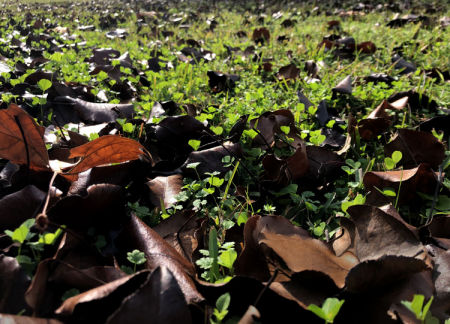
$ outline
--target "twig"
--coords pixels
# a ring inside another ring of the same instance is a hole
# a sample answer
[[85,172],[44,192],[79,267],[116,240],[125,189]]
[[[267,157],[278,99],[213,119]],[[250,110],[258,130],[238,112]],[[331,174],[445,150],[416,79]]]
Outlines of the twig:
[[48,218],[46,214],[51,194],[52,186],[55,179],[58,173],[55,171],[52,176],[49,183],[49,188],[47,194],[45,203],[42,212],[36,216],[36,224],[38,229],[42,232],[43,232],[47,229],[49,222]]
[[258,303],[271,284],[272,284],[276,277],[277,277],[279,270],[280,269],[276,268],[273,273],[271,277],[265,286],[261,291],[257,297],[253,305],[254,306],[256,307]]

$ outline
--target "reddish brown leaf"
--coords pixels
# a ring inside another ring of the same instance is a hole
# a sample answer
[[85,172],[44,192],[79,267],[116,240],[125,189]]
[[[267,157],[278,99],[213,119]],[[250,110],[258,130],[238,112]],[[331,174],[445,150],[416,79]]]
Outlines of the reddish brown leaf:
[[375,53],[376,49],[377,49],[374,43],[370,41],[366,41],[366,42],[359,43],[356,48],[359,51],[366,54],[371,54]]
[[141,144],[134,140],[116,135],[107,135],[85,144],[72,149],[71,149],[69,158],[81,157],[81,161],[72,169],[67,174],[72,180],[76,179],[78,173],[85,171],[94,167],[114,163],[119,163],[138,159],[142,156],[145,156],[151,160],[151,156],[144,148]]
[[0,110],[0,157],[8,160],[12,163],[23,164],[29,165],[30,169],[41,170],[49,170],[49,161],[46,147],[43,140],[44,128],[37,125],[33,118],[18,106],[14,104],[10,104],[8,109]]

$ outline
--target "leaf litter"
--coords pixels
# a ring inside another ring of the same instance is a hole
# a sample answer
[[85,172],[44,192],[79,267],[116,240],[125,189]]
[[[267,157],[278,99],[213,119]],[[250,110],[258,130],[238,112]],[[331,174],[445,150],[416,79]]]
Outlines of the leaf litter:
[[[116,1],[105,3],[94,0],[85,3],[87,15],[64,3],[44,5],[45,12],[31,3],[6,4],[0,9],[5,17],[0,23],[0,92],[2,96],[0,119],[0,320],[15,323],[118,323],[131,322],[176,323],[221,322],[260,323],[289,322],[294,318],[309,323],[415,323],[420,320],[411,310],[413,297],[432,302],[425,322],[444,322],[450,315],[449,275],[450,221],[448,127],[448,66],[442,65],[447,17],[440,14],[449,8],[437,3],[409,8],[404,3],[343,5],[337,8],[323,4],[296,8],[274,2],[259,6],[247,2],[233,14],[240,19],[239,30],[230,24],[228,4],[202,3],[169,10],[165,1],[126,7]],[[353,24],[364,24],[376,31],[362,34]],[[406,13],[387,20],[384,15],[391,11]],[[404,36],[389,44],[384,34]],[[52,11],[64,14],[57,18]]]

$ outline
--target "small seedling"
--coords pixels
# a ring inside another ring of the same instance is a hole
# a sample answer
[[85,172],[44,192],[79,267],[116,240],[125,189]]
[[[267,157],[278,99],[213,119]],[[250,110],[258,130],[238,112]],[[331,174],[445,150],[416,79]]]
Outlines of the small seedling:
[[391,157],[386,157],[384,160],[385,165],[387,170],[391,170],[395,168],[399,161],[400,162],[402,158],[402,153],[399,151],[394,151]]
[[230,304],[231,298],[230,294],[229,293],[225,293],[218,298],[216,302],[216,306],[213,313],[214,319],[211,318],[211,323],[216,324],[222,323],[223,319],[225,318],[228,313],[228,308]]
[[435,324],[439,323],[439,320],[431,315],[431,311],[430,313],[429,310],[433,300],[433,295],[429,300],[424,306],[425,297],[422,295],[415,294],[412,301],[402,301],[401,303],[414,314],[419,321],[424,324]]
[[319,317],[325,320],[325,323],[333,323],[334,319],[337,315],[340,309],[345,301],[344,300],[340,300],[336,298],[327,298],[324,302],[321,308],[318,306],[314,304],[310,304],[308,308],[311,311]]
[[128,252],[127,255],[127,260],[134,265],[133,270],[133,272],[136,272],[136,266],[142,264],[146,262],[146,258],[144,252],[139,251],[139,250],[136,249],[131,252]]

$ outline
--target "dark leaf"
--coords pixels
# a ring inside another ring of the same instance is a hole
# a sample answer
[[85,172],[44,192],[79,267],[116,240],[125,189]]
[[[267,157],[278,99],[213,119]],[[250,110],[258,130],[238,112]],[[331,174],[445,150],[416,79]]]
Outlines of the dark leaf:
[[391,156],[394,151],[400,151],[402,154],[402,160],[398,163],[406,168],[414,167],[422,163],[428,163],[432,168],[436,168],[441,164],[445,157],[445,146],[431,134],[426,132],[410,130],[402,128],[397,133],[393,140],[384,147],[385,156]]
[[[30,280],[15,258],[3,255],[0,255],[0,291],[2,292],[0,296],[0,313],[7,313],[16,314],[24,311],[26,314],[30,314],[30,307],[25,303],[24,294],[30,282]],[[2,321],[0,314],[0,322]]]
[[163,324],[168,323],[191,323],[191,315],[183,294],[172,272],[167,267],[158,267],[150,274],[142,285],[132,294],[125,298],[119,308],[108,318],[106,323],[123,323],[127,322],[142,323],[159,323]]
[[195,273],[194,266],[182,256],[160,236],[133,214],[127,224],[123,227],[123,231],[118,239],[121,246],[126,246],[126,251],[137,249],[145,253],[146,259],[146,267],[151,270],[161,267],[166,267],[172,273],[181,289],[188,304],[202,301],[204,299],[195,288],[192,278]]

